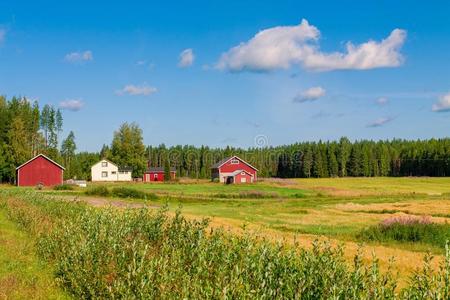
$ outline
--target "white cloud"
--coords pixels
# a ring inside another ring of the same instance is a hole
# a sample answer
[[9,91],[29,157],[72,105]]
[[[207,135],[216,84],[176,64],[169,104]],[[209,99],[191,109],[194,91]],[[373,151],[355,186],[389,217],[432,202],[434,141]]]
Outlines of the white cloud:
[[368,124],[367,123],[367,127],[380,127],[394,120],[394,118],[392,117],[383,117],[378,119]]
[[1,29],[0,27],[0,45],[5,41],[6,35],[6,31],[5,29]]
[[376,103],[379,105],[384,105],[388,103],[388,98],[384,97],[380,97],[376,99]]
[[191,66],[193,64],[195,57],[192,49],[189,48],[182,51],[179,56],[179,61],[178,66],[183,68]]
[[363,70],[384,67],[395,67],[403,64],[403,57],[399,51],[406,38],[406,31],[399,29],[393,30],[389,36],[380,42],[371,40],[357,46],[348,41],[345,53],[339,52],[326,53],[321,52],[318,42],[321,33],[316,27],[309,24],[304,18],[298,26],[279,26],[260,31],[250,40],[232,48],[223,54],[216,65],[216,68],[233,72],[248,71],[264,72],[279,69],[287,69],[294,65],[299,65],[309,70],[322,71],[349,69]]
[[319,86],[315,87],[312,87],[306,90],[301,92],[297,95],[294,97],[293,101],[296,102],[301,103],[309,101],[314,101],[326,95],[326,90]]
[[450,111],[450,92],[446,94],[441,96],[440,95],[438,102],[432,105],[432,111],[437,112],[443,112]]
[[87,51],[81,52],[73,52],[66,55],[65,56],[65,61],[72,63],[77,63],[91,61],[93,60],[93,55],[92,51],[88,50]]
[[77,99],[69,99],[60,102],[59,105],[60,108],[72,111],[79,111],[84,105],[84,104],[81,100]]
[[145,84],[139,86],[130,84],[131,85],[126,85],[123,89],[116,91],[117,96],[118,95],[130,95],[134,96],[139,95],[148,96],[156,92],[157,92],[157,88],[149,86]]

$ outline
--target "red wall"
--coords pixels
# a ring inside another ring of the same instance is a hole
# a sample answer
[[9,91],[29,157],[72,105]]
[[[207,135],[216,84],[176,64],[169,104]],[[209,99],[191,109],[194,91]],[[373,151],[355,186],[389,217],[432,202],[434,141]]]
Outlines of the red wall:
[[17,170],[18,186],[35,186],[40,183],[46,186],[50,186],[59,185],[63,183],[63,171],[61,168],[45,158],[40,156],[30,162]]
[[242,183],[241,180],[241,178],[246,178],[246,183],[250,183],[252,182],[251,178],[252,178],[249,174],[245,173],[245,175],[243,175],[240,173],[236,175],[234,179],[235,180],[234,183],[238,184]]
[[251,167],[239,160],[239,164],[231,164],[232,159],[231,159],[219,168],[219,171],[222,172],[230,173],[235,171],[238,170],[244,170],[250,173],[254,176],[254,180],[256,181],[256,179],[257,171],[255,170]]
[[[164,181],[164,172],[145,172],[143,176],[143,181],[145,182],[160,181]],[[174,179],[175,179],[175,172],[171,172],[171,178]],[[155,174],[157,174],[157,180],[155,180],[154,175]]]

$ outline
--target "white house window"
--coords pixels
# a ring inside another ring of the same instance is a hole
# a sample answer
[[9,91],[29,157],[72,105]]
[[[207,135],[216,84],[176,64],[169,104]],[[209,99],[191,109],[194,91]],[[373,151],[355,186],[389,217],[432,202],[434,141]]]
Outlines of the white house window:
[[104,177],[108,177],[108,172],[102,172],[102,175],[100,176]]
[[116,174],[116,171],[112,171],[111,174],[114,175]]
[[108,167],[108,162],[104,162],[106,161],[102,162],[102,167]]
[[239,164],[239,160],[237,159],[232,159],[231,162],[231,164]]

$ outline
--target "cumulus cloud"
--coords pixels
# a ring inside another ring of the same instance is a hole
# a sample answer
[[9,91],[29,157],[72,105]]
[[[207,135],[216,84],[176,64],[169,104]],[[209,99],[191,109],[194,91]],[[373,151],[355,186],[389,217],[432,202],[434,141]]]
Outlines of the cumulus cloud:
[[6,35],[6,31],[5,29],[1,29],[0,27],[0,45],[5,41]]
[[450,111],[450,92],[445,95],[440,96],[438,102],[432,105],[432,111],[437,112],[445,112]]
[[123,89],[116,91],[117,96],[118,95],[130,95],[135,96],[139,95],[148,96],[158,91],[155,87],[148,86],[147,84],[139,85],[135,85],[129,84],[131,85],[126,85]]
[[222,54],[215,68],[234,72],[247,71],[265,72],[280,69],[287,69],[294,65],[299,65],[308,70],[323,71],[350,69],[361,70],[385,67],[395,67],[401,65],[404,59],[399,51],[406,38],[406,30],[394,29],[387,38],[379,42],[373,40],[357,45],[350,42],[346,43],[346,52],[323,53],[320,49],[319,44],[320,32],[316,27],[309,24],[304,18],[298,26],[279,26],[260,31],[253,38],[234,47]]
[[84,103],[79,99],[70,99],[62,101],[59,103],[59,107],[62,109],[73,111],[79,111],[84,105]]
[[380,127],[394,120],[394,118],[392,117],[383,117],[378,119],[368,124],[367,123],[367,127]]
[[179,61],[178,66],[183,68],[191,66],[193,64],[195,57],[192,49],[190,48],[182,51],[179,56]]
[[81,52],[73,52],[65,55],[65,56],[64,60],[71,63],[78,63],[90,61],[94,60],[92,51],[88,50],[87,51]]
[[314,101],[326,95],[326,90],[319,86],[315,87],[312,87],[306,90],[301,92],[294,97],[293,101],[299,103],[303,103],[309,101]]
[[384,97],[381,97],[377,98],[375,102],[376,102],[376,104],[380,105],[384,105],[388,103],[388,98]]

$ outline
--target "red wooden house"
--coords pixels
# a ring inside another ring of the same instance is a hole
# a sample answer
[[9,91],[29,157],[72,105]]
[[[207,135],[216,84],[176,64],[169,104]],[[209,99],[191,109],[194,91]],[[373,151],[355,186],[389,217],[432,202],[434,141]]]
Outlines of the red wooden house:
[[251,183],[257,181],[257,169],[237,156],[233,156],[224,159],[218,162],[211,167],[211,172],[212,180],[218,178],[220,182],[227,183],[227,184],[234,183]]
[[[144,173],[143,178],[143,182],[162,181],[164,181],[165,177],[165,172],[163,167],[149,167]],[[170,175],[172,180],[176,178],[176,168],[170,168]]]
[[17,182],[17,186],[38,186],[36,185],[50,186],[59,185],[63,183],[63,173],[65,169],[64,167],[42,154],[40,154],[16,168]]

